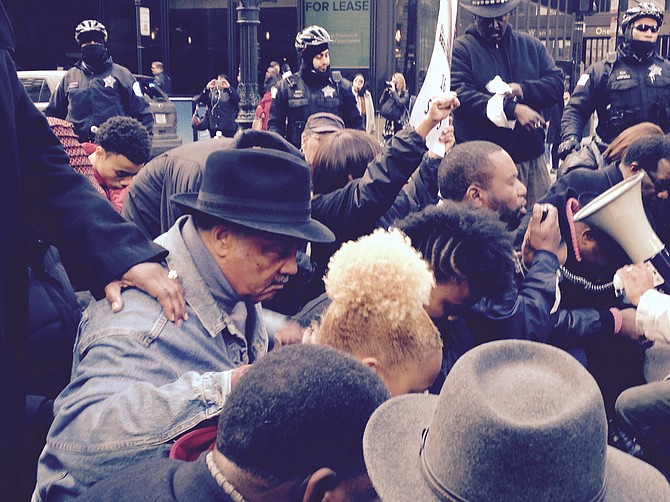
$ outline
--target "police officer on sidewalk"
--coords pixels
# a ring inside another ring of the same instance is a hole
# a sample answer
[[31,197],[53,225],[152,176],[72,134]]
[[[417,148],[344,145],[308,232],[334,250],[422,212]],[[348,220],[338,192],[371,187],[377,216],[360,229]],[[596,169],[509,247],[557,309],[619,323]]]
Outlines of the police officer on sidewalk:
[[82,57],[65,75],[51,98],[44,114],[72,122],[81,142],[93,142],[96,128],[109,118],[120,115],[135,118],[146,127],[151,136],[153,132],[153,118],[149,105],[144,99],[140,85],[127,68],[114,63],[106,48],[108,36],[105,26],[96,20],[84,20],[75,28],[75,39],[80,47]]
[[643,2],[628,9],[623,15],[620,28],[623,39],[616,52],[610,53],[605,60],[595,63],[582,74],[564,111],[561,123],[561,143],[559,147],[559,157],[564,159],[573,151],[579,150],[582,131],[591,114],[597,110],[598,120],[596,141],[602,153],[610,142],[627,127],[643,122],[651,122],[660,126],[666,133],[670,132],[670,62],[661,57],[656,50],[658,32],[663,22],[664,14],[653,2]]
[[356,100],[351,88],[351,83],[337,71],[331,71],[329,45],[332,41],[328,32],[322,27],[314,25],[306,28],[296,35],[295,46],[301,57],[301,66],[299,72],[283,79],[272,91],[273,96],[268,124],[268,129],[285,137],[294,145],[299,148],[306,120],[311,115],[318,112],[329,112],[341,117],[347,128],[365,130],[363,120],[357,109]]

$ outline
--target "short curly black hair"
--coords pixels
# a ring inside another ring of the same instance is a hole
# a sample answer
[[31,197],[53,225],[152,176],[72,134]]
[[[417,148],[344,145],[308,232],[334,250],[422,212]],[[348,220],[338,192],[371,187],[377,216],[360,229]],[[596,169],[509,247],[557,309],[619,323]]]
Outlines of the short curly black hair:
[[467,281],[470,291],[470,301],[476,301],[484,297],[499,298],[512,287],[515,267],[511,234],[499,220],[497,214],[485,209],[474,209],[465,204],[448,201],[443,201],[438,205],[429,207],[420,212],[412,214],[396,224],[411,240],[412,244],[430,264],[437,282],[447,282],[451,280]]
[[494,174],[494,166],[489,160],[490,155],[499,151],[504,150],[498,145],[488,141],[469,141],[454,146],[443,158],[438,169],[438,185],[441,197],[448,200],[462,201],[466,194],[468,187],[474,183],[479,184],[483,189],[487,189]]
[[97,130],[95,134],[95,143],[100,146],[108,153],[122,155],[126,157],[135,164],[143,164],[149,160],[151,152],[151,138],[146,128],[138,121],[130,117],[122,116],[114,116],[105,121]]
[[642,169],[653,173],[657,171],[659,161],[663,159],[670,160],[670,139],[665,135],[649,135],[638,138],[631,143],[623,157],[623,164],[629,166],[634,162]]
[[363,433],[368,420],[377,407],[389,397],[386,387],[377,375],[352,357],[334,348],[319,345],[303,344],[285,347],[270,353],[255,363],[242,377],[226,401],[220,416],[216,446],[221,453],[243,470],[269,482],[278,484],[296,478],[303,478],[323,467],[333,469],[341,480],[365,473],[362,445]]

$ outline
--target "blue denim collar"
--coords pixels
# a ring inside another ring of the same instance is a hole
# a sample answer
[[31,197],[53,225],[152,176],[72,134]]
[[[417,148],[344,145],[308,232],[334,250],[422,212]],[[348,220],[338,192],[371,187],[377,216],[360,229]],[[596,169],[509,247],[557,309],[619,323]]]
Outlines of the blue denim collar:
[[191,221],[191,216],[181,216],[167,232],[156,238],[155,242],[169,250],[169,254],[166,260],[168,268],[178,270],[188,304],[193,310],[211,337],[216,337],[229,323],[224,311],[217,303],[212,294],[209,287],[201,275],[191,255],[182,235],[183,229],[187,223]]

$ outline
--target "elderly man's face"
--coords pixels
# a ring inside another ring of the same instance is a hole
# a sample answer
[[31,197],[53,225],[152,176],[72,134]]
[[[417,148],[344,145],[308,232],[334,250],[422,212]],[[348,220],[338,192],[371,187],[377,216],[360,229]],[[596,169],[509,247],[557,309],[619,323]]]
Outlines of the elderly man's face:
[[296,239],[268,234],[250,234],[231,232],[226,235],[222,244],[224,248],[219,260],[219,264],[226,278],[237,294],[247,301],[258,302],[269,300],[281,289],[291,276],[297,273],[296,253],[299,247],[300,241]]
[[500,40],[505,32],[509,23],[510,13],[508,13],[501,16],[493,18],[487,18],[475,16],[475,21],[477,29],[481,36],[487,40],[496,42]]

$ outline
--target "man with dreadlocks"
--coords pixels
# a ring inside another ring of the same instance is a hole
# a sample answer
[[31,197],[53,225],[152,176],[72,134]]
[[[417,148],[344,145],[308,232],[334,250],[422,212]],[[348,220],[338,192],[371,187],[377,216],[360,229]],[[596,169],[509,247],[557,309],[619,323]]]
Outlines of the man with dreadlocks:
[[475,345],[475,341],[459,315],[484,297],[500,299],[512,288],[515,264],[513,259],[511,235],[495,213],[484,209],[477,209],[451,201],[444,201],[411,214],[395,224],[411,241],[412,245],[428,263],[435,277],[436,284],[430,294],[429,302],[425,309],[442,333],[444,341],[442,367],[430,390],[437,393],[457,359]]
[[322,27],[314,25],[306,28],[297,34],[295,41],[295,47],[301,58],[300,71],[285,78],[272,89],[272,101],[267,129],[285,137],[295,146],[300,148],[301,136],[308,117],[316,112],[330,112],[342,118],[347,128],[366,130],[356,104],[356,98],[352,91],[350,82],[337,71],[331,71],[329,45],[332,41],[328,32]]

